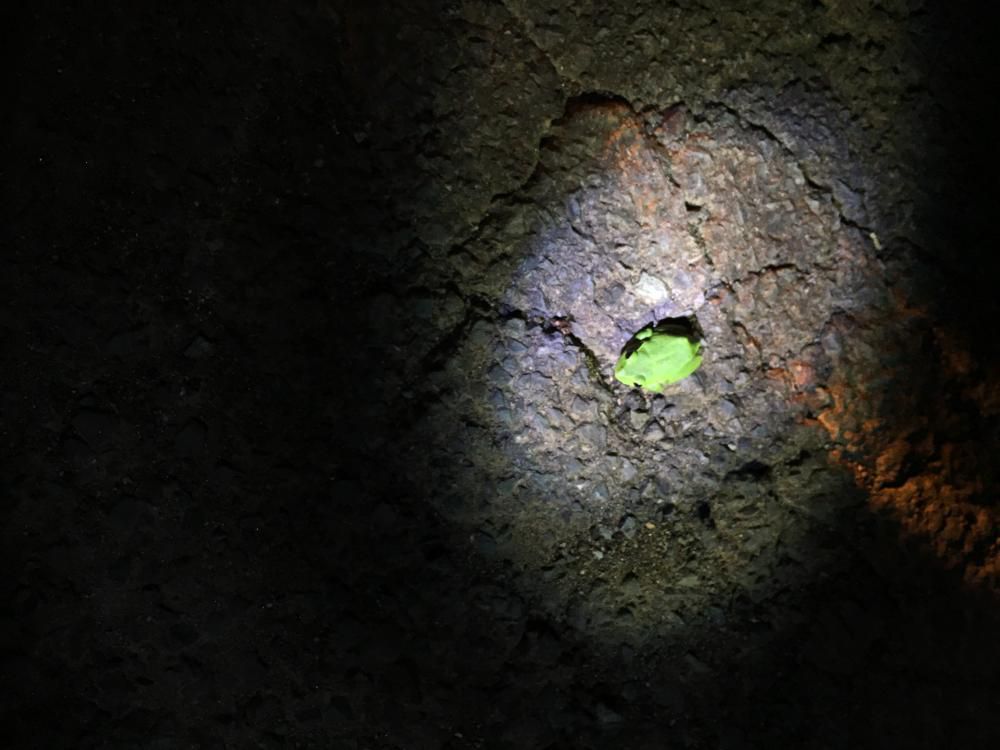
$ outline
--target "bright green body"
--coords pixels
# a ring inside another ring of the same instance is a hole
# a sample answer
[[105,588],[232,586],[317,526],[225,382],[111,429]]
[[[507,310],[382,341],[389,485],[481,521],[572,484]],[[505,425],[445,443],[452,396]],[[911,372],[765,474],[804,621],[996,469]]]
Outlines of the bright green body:
[[628,345],[614,368],[614,378],[627,385],[636,386],[655,392],[662,392],[664,386],[680,381],[695,371],[701,363],[701,343],[691,340],[688,336],[658,331],[654,328],[647,328],[636,334],[633,342],[639,342],[636,346]]

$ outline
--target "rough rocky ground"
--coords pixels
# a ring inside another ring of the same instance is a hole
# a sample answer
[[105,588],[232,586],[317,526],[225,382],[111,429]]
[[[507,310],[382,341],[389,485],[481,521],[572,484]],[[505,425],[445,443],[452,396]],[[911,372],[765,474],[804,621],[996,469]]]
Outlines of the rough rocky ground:
[[[1000,739],[997,497],[998,381],[990,192],[988,26],[973,14],[919,2],[596,3],[502,2],[324,2],[25,7],[4,23],[12,65],[4,160],[3,563],[0,634],[5,746],[21,748],[519,748],[993,747]],[[705,362],[696,374],[658,396],[627,388],[609,376],[622,344],[644,323],[689,316],[704,336]]]

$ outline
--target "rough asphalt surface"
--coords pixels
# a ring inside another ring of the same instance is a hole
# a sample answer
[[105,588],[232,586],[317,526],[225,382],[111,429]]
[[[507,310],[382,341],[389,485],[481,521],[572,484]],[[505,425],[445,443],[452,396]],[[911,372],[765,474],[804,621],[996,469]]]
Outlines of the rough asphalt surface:
[[[9,748],[313,748],[325,750],[884,748],[1000,747],[1000,348],[993,330],[997,319],[991,46],[987,21],[958,7],[915,0],[596,2],[269,2],[34,4],[5,14],[6,87],[3,149],[0,563],[0,746]],[[675,316],[689,319],[705,345],[701,369],[659,395],[625,387],[610,375],[625,342],[645,324]]]

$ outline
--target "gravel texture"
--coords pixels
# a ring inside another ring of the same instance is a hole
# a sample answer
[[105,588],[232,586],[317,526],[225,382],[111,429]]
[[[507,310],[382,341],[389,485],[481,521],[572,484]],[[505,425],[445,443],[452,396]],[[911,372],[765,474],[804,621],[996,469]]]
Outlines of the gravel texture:
[[[3,452],[0,745],[13,748],[322,748],[326,750],[995,747],[1000,741],[1000,512],[996,463],[1000,426],[1000,349],[989,329],[996,318],[990,48],[984,19],[917,0],[765,2],[251,2],[27,6],[4,18],[12,62],[3,159]],[[625,387],[610,375],[624,344],[642,325],[677,316],[690,320],[704,342],[703,366],[659,395]]]

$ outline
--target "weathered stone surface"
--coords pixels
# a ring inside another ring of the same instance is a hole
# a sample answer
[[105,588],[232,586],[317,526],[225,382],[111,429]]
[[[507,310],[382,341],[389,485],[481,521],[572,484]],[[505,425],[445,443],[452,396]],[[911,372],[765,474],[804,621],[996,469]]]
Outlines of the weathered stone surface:
[[[997,461],[1000,411],[991,166],[992,27],[953,4],[910,2],[557,2],[553,0],[247,3],[21,5],[4,24],[12,78],[4,170],[3,339],[0,663],[3,747],[622,748],[997,746]],[[706,361],[696,374],[657,396],[626,389],[609,376],[624,341],[647,321],[689,315],[704,337]]]

